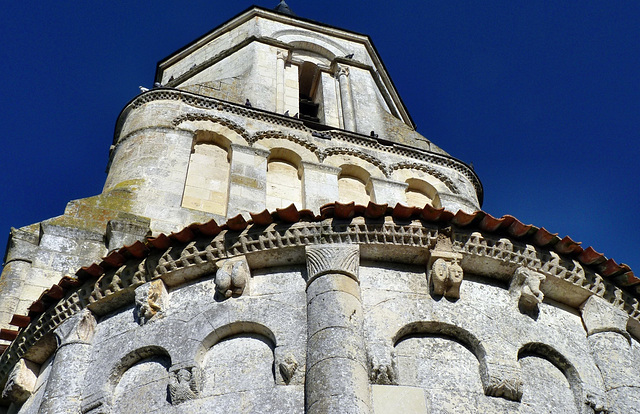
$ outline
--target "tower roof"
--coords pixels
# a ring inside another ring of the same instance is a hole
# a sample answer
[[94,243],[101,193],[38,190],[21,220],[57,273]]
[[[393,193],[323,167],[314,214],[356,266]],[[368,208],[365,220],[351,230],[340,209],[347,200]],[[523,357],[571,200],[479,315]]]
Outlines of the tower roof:
[[296,15],[290,8],[285,1],[286,0],[280,0],[280,3],[273,9],[276,11],[280,13],[289,15],[293,16],[297,16]]
[[[219,39],[223,34],[233,30],[254,18],[260,18],[291,25],[303,30],[314,31],[330,37],[337,37],[362,46],[366,51],[366,66],[376,73],[377,81],[382,89],[387,104],[394,109],[396,116],[409,126],[415,130],[416,126],[393,83],[378,52],[369,36],[363,34],[322,23],[295,15],[285,1],[281,1],[274,9],[268,9],[257,6],[253,6],[242,12],[158,62],[156,69],[155,81],[171,87],[179,83],[178,80],[186,78],[205,68],[207,63],[189,66],[184,70],[176,70],[178,61],[192,59],[210,43]],[[270,41],[259,31],[244,39],[244,43],[240,40],[241,36],[236,38],[236,42],[230,40],[228,51],[243,47],[247,41],[254,41],[260,39]],[[344,55],[336,56],[340,60],[344,60],[343,56],[349,56],[349,50]],[[226,56],[225,53],[218,52],[218,57]],[[172,76],[177,81],[170,81]],[[350,64],[356,63],[349,60]]]

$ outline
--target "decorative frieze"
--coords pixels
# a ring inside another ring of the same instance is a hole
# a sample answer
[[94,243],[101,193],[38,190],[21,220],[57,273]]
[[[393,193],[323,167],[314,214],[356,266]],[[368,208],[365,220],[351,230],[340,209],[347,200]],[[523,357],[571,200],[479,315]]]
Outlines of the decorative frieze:
[[[13,344],[0,358],[0,378],[7,378],[10,370],[29,348],[59,324],[90,304],[102,313],[112,311],[116,305],[121,306],[123,302],[110,300],[113,274],[118,274],[118,289],[131,289],[156,277],[178,281],[189,280],[210,274],[214,263],[221,258],[263,252],[281,248],[293,248],[322,243],[347,244],[387,245],[433,249],[439,230],[436,226],[420,225],[372,224],[363,222],[337,223],[328,220],[316,223],[302,223],[284,227],[271,227],[256,231],[251,229],[233,234],[224,231],[205,246],[190,244],[185,247],[170,247],[163,253],[159,252],[138,262],[132,262],[112,272],[103,275],[99,281],[87,283],[54,306],[23,330]],[[638,301],[622,293],[620,289],[605,281],[598,274],[552,252],[541,251],[516,241],[495,238],[478,232],[468,233],[457,230],[453,236],[453,247],[466,258],[458,264],[463,267],[472,260],[493,261],[505,268],[523,266],[569,283],[599,297],[605,302],[611,304],[618,296],[625,302],[612,307],[620,309],[624,306],[624,314],[638,320],[640,313]]]

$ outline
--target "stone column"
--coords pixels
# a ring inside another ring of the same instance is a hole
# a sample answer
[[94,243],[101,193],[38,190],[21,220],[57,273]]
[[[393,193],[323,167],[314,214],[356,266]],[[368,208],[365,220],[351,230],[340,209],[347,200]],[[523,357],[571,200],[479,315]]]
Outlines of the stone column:
[[372,193],[374,202],[378,204],[387,204],[392,207],[396,205],[399,201],[406,205],[406,197],[405,192],[408,187],[407,183],[400,182],[372,177],[371,176],[370,181],[371,188],[370,192]]
[[229,182],[229,192],[227,214],[227,218],[233,217],[240,213],[259,212],[265,209],[266,203],[266,183],[267,159],[269,155],[269,151],[237,144],[231,144],[231,160]]
[[0,328],[5,329],[15,329],[8,324],[17,311],[21,299],[30,299],[34,300],[38,297],[30,298],[25,298],[23,294],[23,288],[30,275],[33,258],[38,245],[38,235],[26,232],[19,229],[12,228],[10,233],[6,255],[4,268],[0,277]]
[[96,327],[96,321],[93,315],[89,310],[85,309],[63,322],[54,332],[59,344],[55,354],[39,413],[46,414],[80,413],[85,376],[91,358],[92,342]]
[[363,313],[358,279],[359,261],[359,245],[317,245],[306,247],[308,276],[307,289],[307,318],[308,328],[306,386],[306,413],[371,413],[371,397],[363,334]]
[[636,413],[640,412],[638,405],[638,391],[640,387],[640,370],[638,362],[634,360],[630,336],[626,329],[629,316],[626,312],[613,306],[600,297],[592,296],[582,305],[582,318],[587,331],[587,335],[592,354],[598,368],[602,374],[609,410],[616,413]]
[[349,67],[338,65],[337,68],[336,76],[339,82],[342,110],[344,122],[344,129],[356,132],[357,128],[356,120],[349,75]]
[[277,51],[276,83],[276,112],[282,115],[285,111],[285,63],[288,56],[288,51]]
[[303,207],[309,209],[315,212],[319,211],[321,206],[325,204],[334,202],[339,199],[338,188],[338,176],[340,172],[340,168],[317,163],[302,161],[302,168],[303,172],[302,177]]

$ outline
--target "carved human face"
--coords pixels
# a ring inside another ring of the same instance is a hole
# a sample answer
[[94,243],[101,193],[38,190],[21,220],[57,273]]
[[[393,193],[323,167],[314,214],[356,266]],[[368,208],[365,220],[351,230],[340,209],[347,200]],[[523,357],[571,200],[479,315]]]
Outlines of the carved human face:
[[463,278],[463,270],[459,264],[455,263],[450,266],[450,277],[452,282],[455,283],[461,282]]

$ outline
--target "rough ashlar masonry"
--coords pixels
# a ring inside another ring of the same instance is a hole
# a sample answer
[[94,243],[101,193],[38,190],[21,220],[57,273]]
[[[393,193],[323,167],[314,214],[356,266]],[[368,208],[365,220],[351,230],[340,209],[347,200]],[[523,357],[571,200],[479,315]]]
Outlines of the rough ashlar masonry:
[[631,271],[594,251],[508,216],[497,219],[480,210],[484,189],[474,171],[419,134],[368,37],[279,12],[253,7],[159,63],[155,79],[163,85],[139,95],[126,106],[117,120],[107,179],[102,194],[70,202],[62,215],[12,231],[0,285],[0,413],[7,413],[372,413],[640,413],[640,282]]

